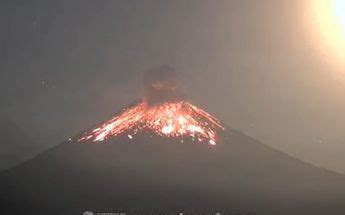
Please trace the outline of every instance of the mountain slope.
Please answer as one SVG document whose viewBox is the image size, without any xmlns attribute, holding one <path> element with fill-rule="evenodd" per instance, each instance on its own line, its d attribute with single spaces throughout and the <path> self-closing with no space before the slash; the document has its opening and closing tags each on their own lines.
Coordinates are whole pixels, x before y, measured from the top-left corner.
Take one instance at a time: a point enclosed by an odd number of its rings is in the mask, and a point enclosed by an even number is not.
<svg viewBox="0 0 345 215">
<path fill-rule="evenodd" d="M 100 144 L 64 143 L 23 164 L 4 172 L 0 176 L 0 214 L 79 214 L 87 210 L 98 212 L 221 212 L 242 212 L 242 214 L 345 214 L 345 177 L 329 171 L 309 165 L 268 147 L 236 131 L 228 129 L 222 134 L 216 146 L 207 145 L 189 141 L 182 143 L 177 139 L 167 138 L 145 133 L 139 134 L 133 139 L 129 139 L 125 133 Z"/>
<path fill-rule="evenodd" d="M 33 138 L 29 135 L 15 123 L 8 116 L 0 115 L 0 142 L 2 150 L 0 150 L 0 171 L 14 166 L 19 163 L 23 162 L 23 161 L 28 159 L 33 156 L 38 149 L 38 145 L 34 143 Z"/>
</svg>

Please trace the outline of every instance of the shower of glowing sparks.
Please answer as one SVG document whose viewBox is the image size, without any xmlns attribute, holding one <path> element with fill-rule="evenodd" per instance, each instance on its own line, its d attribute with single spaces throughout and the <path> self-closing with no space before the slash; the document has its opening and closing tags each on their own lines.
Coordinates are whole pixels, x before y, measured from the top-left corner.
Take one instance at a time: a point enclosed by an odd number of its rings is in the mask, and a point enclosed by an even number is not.
<svg viewBox="0 0 345 215">
<path fill-rule="evenodd" d="M 148 129 L 161 136 L 172 137 L 178 137 L 189 136 L 200 141 L 206 140 L 210 145 L 216 145 L 216 129 L 224 129 L 217 119 L 201 109 L 185 101 L 173 102 L 168 102 L 152 106 L 143 101 L 137 105 L 126 110 L 121 114 L 117 116 L 86 134 L 77 140 L 80 141 L 85 141 L 92 140 L 95 142 L 103 141 L 108 138 L 116 136 L 125 132 L 131 132 L 127 135 L 130 140 L 139 130 Z"/>
</svg>

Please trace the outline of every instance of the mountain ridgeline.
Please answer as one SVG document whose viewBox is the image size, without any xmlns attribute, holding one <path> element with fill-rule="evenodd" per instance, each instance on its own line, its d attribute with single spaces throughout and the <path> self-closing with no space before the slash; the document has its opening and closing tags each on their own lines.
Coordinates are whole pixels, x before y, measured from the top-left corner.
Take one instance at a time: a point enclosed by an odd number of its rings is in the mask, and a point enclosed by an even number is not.
<svg viewBox="0 0 345 215">
<path fill-rule="evenodd" d="M 216 146 L 187 139 L 181 143 L 181 139 L 164 137 L 148 132 L 139 133 L 132 139 L 125 133 L 97 144 L 74 142 L 65 142 L 14 168 L 5 171 L 0 174 L 0 214 L 81 214 L 85 211 L 104 212 L 146 213 L 150 212 L 171 213 L 203 213 L 279 214 L 345 214 L 345 177 L 332 172 L 303 162 L 271 148 L 235 130 L 227 128 L 218 135 L 218 141 Z"/>
</svg>

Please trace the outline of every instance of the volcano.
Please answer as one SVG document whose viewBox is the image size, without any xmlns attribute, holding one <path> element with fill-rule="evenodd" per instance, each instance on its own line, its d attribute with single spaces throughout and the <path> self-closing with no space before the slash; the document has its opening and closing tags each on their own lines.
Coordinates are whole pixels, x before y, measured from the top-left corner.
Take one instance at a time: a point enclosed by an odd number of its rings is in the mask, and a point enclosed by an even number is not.
<svg viewBox="0 0 345 215">
<path fill-rule="evenodd" d="M 176 74 L 173 68 L 166 66 L 162 66 L 149 71 L 145 77 L 146 92 L 144 98 L 139 102 L 125 109 L 120 113 L 116 115 L 111 119 L 103 123 L 90 131 L 83 132 L 85 133 L 76 139 L 79 142 L 101 142 L 109 138 L 117 136 L 124 133 L 131 139 L 138 133 L 148 133 L 155 135 L 164 136 L 170 138 L 178 138 L 182 142 L 188 137 L 195 141 L 203 142 L 207 141 L 210 145 L 216 145 L 216 140 L 217 130 L 223 130 L 225 129 L 216 118 L 200 108 L 195 106 L 189 102 L 177 91 L 176 78 Z"/>
<path fill-rule="evenodd" d="M 105 140 L 100 144 L 66 141 L 26 162 L 0 174 L 0 214 L 81 214 L 85 211 L 122 213 L 165 213 L 169 214 L 192 213 L 267 214 L 345 214 L 345 177 L 327 170 L 310 165 L 271 148 L 233 129 L 228 128 L 218 136 L 217 145 L 201 144 L 191 138 L 181 143 L 181 139 L 139 132 L 133 139 L 128 138 L 126 132 Z"/>
<path fill-rule="evenodd" d="M 104 213 L 149 214 L 202 214 L 244 214 L 248 215 L 267 214 L 345 214 L 345 176 L 308 164 L 269 147 L 227 126 L 210 114 L 189 102 L 177 93 L 172 81 L 149 81 L 150 87 L 145 98 L 124 109 L 110 119 L 98 124 L 53 148 L 40 154 L 34 158 L 11 169 L 1 172 L 0 177 L 0 214 L 100 214 Z"/>
<path fill-rule="evenodd" d="M 180 138 L 182 143 L 184 141 L 183 137 L 189 137 L 200 142 L 205 142 L 206 139 L 210 145 L 216 145 L 216 130 L 225 129 L 216 118 L 199 108 L 186 101 L 170 102 L 165 102 L 160 104 L 150 105 L 144 101 L 142 101 L 136 105 L 127 109 L 122 113 L 89 132 L 85 132 L 83 136 L 77 139 L 78 142 L 86 142 L 90 140 L 94 142 L 101 142 L 110 137 L 115 137 L 123 133 L 127 133 L 128 138 L 132 139 L 134 135 L 140 132 L 152 133 L 156 135 L 176 138 Z"/>
</svg>

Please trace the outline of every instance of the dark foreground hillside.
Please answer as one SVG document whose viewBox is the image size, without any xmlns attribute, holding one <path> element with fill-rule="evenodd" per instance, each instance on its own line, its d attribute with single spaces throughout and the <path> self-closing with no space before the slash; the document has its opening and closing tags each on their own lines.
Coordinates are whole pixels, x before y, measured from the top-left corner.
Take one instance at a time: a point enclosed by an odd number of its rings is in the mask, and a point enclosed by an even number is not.
<svg viewBox="0 0 345 215">
<path fill-rule="evenodd" d="M 305 163 L 270 148 L 236 131 L 228 131 L 215 146 L 186 141 L 182 145 L 178 140 L 159 137 L 146 134 L 130 139 L 125 135 L 113 139 L 101 144 L 82 144 L 64 143 L 42 154 L 27 162 L 0 174 L 0 214 L 80 214 L 84 211 L 103 212 L 136 212 L 140 213 L 149 212 L 173 213 L 184 212 L 210 212 L 252 214 L 345 214 L 345 177 Z"/>
</svg>

